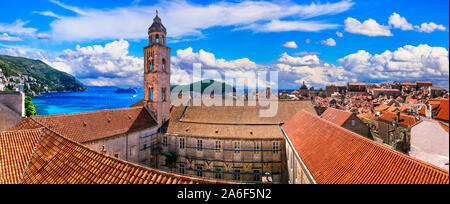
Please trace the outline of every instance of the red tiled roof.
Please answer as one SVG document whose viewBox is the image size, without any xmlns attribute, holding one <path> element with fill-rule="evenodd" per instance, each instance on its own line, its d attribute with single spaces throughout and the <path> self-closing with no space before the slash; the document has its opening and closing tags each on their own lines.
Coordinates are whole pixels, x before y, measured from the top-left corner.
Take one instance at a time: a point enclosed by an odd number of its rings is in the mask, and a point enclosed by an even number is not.
<svg viewBox="0 0 450 204">
<path fill-rule="evenodd" d="M 447 124 L 445 124 L 441 122 L 438 123 L 448 132 L 449 132 L 449 125 Z"/>
<path fill-rule="evenodd" d="M 133 108 L 106 110 L 89 112 L 70 114 L 53 115 L 45 116 L 34 116 L 19 124 L 12 130 L 23 129 L 30 129 L 29 126 L 33 127 L 38 124 L 74 141 L 82 143 L 105 138 L 117 135 L 131 132 L 145 128 L 153 127 L 157 124 L 144 107 L 137 107 Z M 32 125 L 26 125 L 32 120 L 35 123 Z"/>
<path fill-rule="evenodd" d="M 415 118 L 415 117 L 407 115 L 401 114 L 400 115 L 399 120 L 399 124 L 405 126 L 410 127 L 420 121 Z M 379 117 L 380 120 L 382 120 L 386 121 L 390 123 L 394 120 L 396 119 L 397 115 L 396 113 L 388 112 L 386 112 Z"/>
<path fill-rule="evenodd" d="M 444 184 L 449 184 L 449 175 L 447 171 L 405 155 L 354 133 L 328 121 L 322 119 L 304 111 L 300 111 L 282 127 L 298 154 L 317 183 L 322 184 L 416 184 L 424 183 L 433 184 L 443 183 Z"/>
<path fill-rule="evenodd" d="M 351 112 L 341 110 L 333 108 L 328 108 L 322 113 L 321 117 L 324 119 L 334 123 L 340 126 L 341 126 L 351 117 L 353 113 Z"/>
<path fill-rule="evenodd" d="M 436 115 L 436 119 L 444 120 L 445 121 L 449 121 L 449 99 L 431 99 L 427 101 L 431 104 L 432 108 L 432 112 Z M 427 106 L 423 106 L 419 111 L 420 114 L 425 115 L 426 107 Z"/>
<path fill-rule="evenodd" d="M 401 85 L 408 86 L 414 86 L 417 84 L 415 83 L 408 82 L 405 82 L 401 83 Z"/>
<path fill-rule="evenodd" d="M 192 184 L 209 183 L 214 184 L 227 183 L 212 180 L 208 180 L 169 173 L 141 166 L 114 158 L 94 151 L 78 143 L 65 138 L 50 130 L 43 128 L 42 129 L 5 132 L 0 132 L 0 150 L 1 154 L 0 161 L 1 166 L 0 183 L 19 183 L 23 174 L 22 184 Z"/>
<path fill-rule="evenodd" d="M 432 82 L 428 81 L 416 81 L 416 85 L 418 83 L 425 83 L 432 84 Z"/>
<path fill-rule="evenodd" d="M 376 119 L 376 116 L 370 113 L 363 113 L 359 114 L 356 116 L 361 117 L 372 120 Z"/>
<path fill-rule="evenodd" d="M 42 131 L 42 129 L 37 129 L 33 130 L 12 131 L 6 132 L 0 132 L 0 184 L 13 184 L 19 182 L 28 163 Z"/>
</svg>

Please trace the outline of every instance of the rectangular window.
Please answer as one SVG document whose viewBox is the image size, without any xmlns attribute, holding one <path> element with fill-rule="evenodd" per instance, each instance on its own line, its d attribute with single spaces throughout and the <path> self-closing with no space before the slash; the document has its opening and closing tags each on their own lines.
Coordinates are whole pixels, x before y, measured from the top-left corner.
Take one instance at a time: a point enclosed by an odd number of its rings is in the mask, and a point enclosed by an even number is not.
<svg viewBox="0 0 450 204">
<path fill-rule="evenodd" d="M 168 145 L 168 140 L 167 136 L 164 136 L 163 139 L 163 146 L 167 147 Z"/>
<path fill-rule="evenodd" d="M 260 170 L 255 170 L 253 171 L 254 177 L 254 181 L 260 181 L 261 179 Z"/>
<path fill-rule="evenodd" d="M 202 177 L 203 175 L 203 170 L 202 166 L 196 166 L 197 175 L 198 177 Z"/>
<path fill-rule="evenodd" d="M 179 164 L 179 173 L 181 174 L 185 174 L 185 165 L 183 164 Z"/>
<path fill-rule="evenodd" d="M 130 149 L 130 156 L 133 156 L 135 152 L 135 146 L 131 146 Z"/>
<path fill-rule="evenodd" d="M 149 88 L 149 100 L 152 101 L 153 101 L 153 88 Z"/>
<path fill-rule="evenodd" d="M 279 151 L 279 142 L 273 142 L 273 153 L 278 153 Z"/>
<path fill-rule="evenodd" d="M 184 149 L 185 147 L 185 139 L 184 138 L 180 138 L 179 141 L 179 147 L 180 149 Z"/>
<path fill-rule="evenodd" d="M 222 179 L 222 169 L 220 168 L 216 168 L 215 171 L 215 178 L 218 179 Z"/>
<path fill-rule="evenodd" d="M 203 141 L 201 140 L 197 140 L 197 151 L 202 151 L 203 149 Z"/>
<path fill-rule="evenodd" d="M 240 153 L 240 142 L 234 142 L 234 149 L 235 153 Z"/>
<path fill-rule="evenodd" d="M 222 145 L 221 141 L 216 141 L 215 151 L 217 152 L 221 152 Z"/>
<path fill-rule="evenodd" d="M 166 88 L 162 88 L 161 100 L 164 101 L 166 101 Z"/>
<path fill-rule="evenodd" d="M 260 143 L 259 142 L 255 142 L 254 145 L 254 153 L 258 154 L 258 152 L 259 154 L 261 150 Z"/>
<path fill-rule="evenodd" d="M 355 126 L 355 120 L 352 120 L 352 126 Z"/>
<path fill-rule="evenodd" d="M 240 179 L 240 170 L 236 169 L 235 171 L 234 169 L 234 180 L 235 180 L 239 181 Z"/>
</svg>

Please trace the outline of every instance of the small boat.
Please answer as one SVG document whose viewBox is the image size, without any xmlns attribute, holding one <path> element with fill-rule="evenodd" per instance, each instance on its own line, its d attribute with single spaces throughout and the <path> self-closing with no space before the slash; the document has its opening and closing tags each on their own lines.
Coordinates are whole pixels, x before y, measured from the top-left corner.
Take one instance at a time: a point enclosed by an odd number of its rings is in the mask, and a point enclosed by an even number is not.
<svg viewBox="0 0 450 204">
<path fill-rule="evenodd" d="M 118 94 L 127 93 L 135 94 L 138 92 L 134 89 L 129 88 L 131 89 L 122 89 L 120 88 L 118 89 L 114 92 Z"/>
</svg>

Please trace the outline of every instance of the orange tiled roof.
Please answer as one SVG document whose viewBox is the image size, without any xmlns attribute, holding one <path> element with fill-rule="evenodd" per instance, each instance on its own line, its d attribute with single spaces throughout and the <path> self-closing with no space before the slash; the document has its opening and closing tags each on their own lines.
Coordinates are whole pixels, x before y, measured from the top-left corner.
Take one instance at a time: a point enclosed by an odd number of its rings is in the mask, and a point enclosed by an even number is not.
<svg viewBox="0 0 450 204">
<path fill-rule="evenodd" d="M 386 105 L 385 105 L 381 105 L 376 107 L 373 109 L 376 111 L 382 112 L 385 111 L 389 108 L 391 107 Z"/>
<path fill-rule="evenodd" d="M 432 108 L 432 112 L 436 115 L 436 119 L 444 120 L 445 121 L 449 121 L 449 99 L 431 99 L 427 101 L 431 104 Z M 425 115 L 426 107 L 427 106 L 423 106 L 419 111 L 420 114 Z"/>
<path fill-rule="evenodd" d="M 416 85 L 418 83 L 425 83 L 432 84 L 432 82 L 428 81 L 416 81 Z"/>
<path fill-rule="evenodd" d="M 334 123 L 340 126 L 341 126 L 352 116 L 352 112 L 351 112 L 340 110 L 333 108 L 328 108 L 322 113 L 321 117 L 324 119 Z"/>
<path fill-rule="evenodd" d="M 415 118 L 415 117 L 407 115 L 401 114 L 400 115 L 399 120 L 399 124 L 404 125 L 402 126 L 410 127 L 420 121 Z M 381 120 L 383 120 L 389 122 L 389 123 L 392 122 L 393 118 L 395 120 L 397 116 L 397 114 L 395 113 L 387 112 L 383 114 L 378 118 Z"/>
<path fill-rule="evenodd" d="M 423 183 L 436 184 L 440 183 L 449 184 L 449 175 L 447 171 L 405 155 L 368 139 L 360 136 L 333 123 L 322 119 L 304 111 L 300 111 L 290 120 L 282 126 L 287 136 L 292 143 L 296 151 L 317 183 L 322 184 L 382 184 L 386 183 L 393 184 L 418 184 Z"/>
<path fill-rule="evenodd" d="M 36 129 L 34 130 L 11 131 L 7 132 L 0 132 L 0 184 L 11 184 L 18 183 L 20 180 L 26 167 L 42 131 L 42 129 Z"/>
<path fill-rule="evenodd" d="M 3 183 L 19 183 L 21 177 L 23 174 L 22 184 L 188 184 L 211 183 L 226 183 L 217 181 L 209 180 L 178 175 L 148 168 L 114 158 L 94 151 L 78 143 L 65 138 L 48 129 L 42 128 L 42 129 L 7 132 L 0 133 L 2 143 L 0 147 L 1 156 L 0 159 L 0 164 L 7 164 L 0 169 L 1 173 L 1 178 Z M 10 144 L 15 145 L 6 145 L 5 140 Z M 25 166 L 29 163 L 28 167 Z"/>
<path fill-rule="evenodd" d="M 449 132 L 449 125 L 447 124 L 445 124 L 441 122 L 438 123 L 448 132 Z"/>
<path fill-rule="evenodd" d="M 360 117 L 372 120 L 376 119 L 376 116 L 371 113 L 363 113 L 359 114 L 356 116 Z"/>
<path fill-rule="evenodd" d="M 144 107 L 133 107 L 135 108 L 130 108 L 107 110 L 69 114 L 42 116 L 34 116 L 19 124 L 11 130 L 24 129 L 30 129 L 30 127 L 35 127 L 35 124 L 39 124 L 41 127 L 45 127 L 74 141 L 82 143 L 105 138 L 116 135 L 127 133 L 145 128 L 153 127 L 157 124 Z M 28 123 L 33 120 L 32 125 L 28 125 Z"/>
</svg>

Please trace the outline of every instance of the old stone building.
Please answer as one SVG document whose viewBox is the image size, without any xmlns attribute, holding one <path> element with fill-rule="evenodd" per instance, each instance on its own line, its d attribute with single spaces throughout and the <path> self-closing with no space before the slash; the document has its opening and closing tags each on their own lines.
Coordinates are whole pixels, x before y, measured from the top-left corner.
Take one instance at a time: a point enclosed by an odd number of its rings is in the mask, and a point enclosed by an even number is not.
<svg viewBox="0 0 450 204">
<path fill-rule="evenodd" d="M 372 138 L 369 127 L 359 118 L 357 117 L 355 113 L 350 112 L 337 109 L 333 108 L 329 108 L 323 112 L 321 116 L 321 118 L 322 118 L 338 125 L 342 127 L 358 134 L 364 137 L 368 138 Z"/>
<path fill-rule="evenodd" d="M 386 144 L 399 151 L 405 153 L 409 151 L 410 147 L 411 127 L 419 121 L 418 119 L 413 116 L 406 115 L 399 112 L 394 113 L 392 112 L 386 112 L 377 118 L 378 124 L 378 132 L 377 139 L 382 140 L 384 144 Z"/>
</svg>

